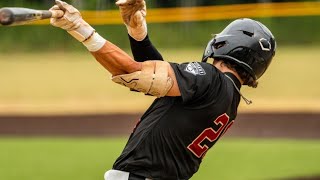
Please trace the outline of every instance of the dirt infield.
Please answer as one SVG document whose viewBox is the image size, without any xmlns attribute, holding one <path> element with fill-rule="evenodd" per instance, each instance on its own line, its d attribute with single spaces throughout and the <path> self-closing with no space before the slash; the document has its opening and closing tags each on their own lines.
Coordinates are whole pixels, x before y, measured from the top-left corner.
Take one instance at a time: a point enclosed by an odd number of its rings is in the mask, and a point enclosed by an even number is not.
<svg viewBox="0 0 320 180">
<path fill-rule="evenodd" d="M 5 136 L 80 136 L 127 136 L 131 131 L 142 114 L 106 114 L 102 115 L 70 115 L 48 116 L 0 116 L 0 135 Z M 238 115 L 236 122 L 226 135 L 232 137 L 247 137 L 270 138 L 291 138 L 316 139 L 320 138 L 320 113 L 243 113 Z"/>
</svg>

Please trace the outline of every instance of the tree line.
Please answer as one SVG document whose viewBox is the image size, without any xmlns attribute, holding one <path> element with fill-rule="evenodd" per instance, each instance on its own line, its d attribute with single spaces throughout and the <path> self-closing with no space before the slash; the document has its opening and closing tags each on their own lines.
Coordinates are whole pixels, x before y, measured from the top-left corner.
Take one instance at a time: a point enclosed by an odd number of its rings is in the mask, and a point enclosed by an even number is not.
<svg viewBox="0 0 320 180">
<path fill-rule="evenodd" d="M 179 7 L 202 6 L 220 5 L 227 4 L 236 4 L 255 3 L 278 2 L 298 2 L 304 0 L 174 0 L 176 1 L 170 0 L 146 0 L 148 7 L 154 8 L 169 7 Z M 114 4 L 116 0 L 67 0 L 65 1 L 74 5 L 79 9 L 98 10 L 115 9 L 116 7 Z M 25 7 L 42 8 L 46 9 L 54 4 L 54 0 L 11 0 L 9 1 L 1 1 L 0 6 L 4 7 L 5 6 L 18 6 Z M 316 0 L 310 0 L 313 1 L 318 1 Z"/>
</svg>

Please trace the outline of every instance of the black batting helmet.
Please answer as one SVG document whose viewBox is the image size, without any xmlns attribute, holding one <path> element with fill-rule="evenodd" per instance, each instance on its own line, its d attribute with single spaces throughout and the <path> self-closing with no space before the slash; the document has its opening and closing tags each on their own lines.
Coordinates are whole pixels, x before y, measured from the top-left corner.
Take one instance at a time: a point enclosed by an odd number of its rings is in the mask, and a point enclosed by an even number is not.
<svg viewBox="0 0 320 180">
<path fill-rule="evenodd" d="M 246 71 L 256 80 L 261 77 L 268 67 L 272 60 L 275 54 L 276 46 L 276 42 L 274 37 L 270 30 L 266 26 L 259 22 L 248 18 L 238 19 L 229 24 L 222 32 L 214 36 L 214 38 L 210 40 L 204 52 L 202 60 L 204 62 L 206 62 L 208 58 L 218 58 L 224 60 L 231 61 L 241 67 Z"/>
</svg>

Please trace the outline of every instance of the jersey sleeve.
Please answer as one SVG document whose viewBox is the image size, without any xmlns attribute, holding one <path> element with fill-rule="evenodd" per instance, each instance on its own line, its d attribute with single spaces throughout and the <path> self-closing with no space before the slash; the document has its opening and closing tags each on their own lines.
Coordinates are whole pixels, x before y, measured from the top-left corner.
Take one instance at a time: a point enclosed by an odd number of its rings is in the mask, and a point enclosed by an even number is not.
<svg viewBox="0 0 320 180">
<path fill-rule="evenodd" d="M 192 102 L 193 103 L 198 103 L 196 102 L 204 103 L 208 101 L 212 100 L 215 90 L 219 85 L 218 70 L 212 65 L 207 63 L 192 62 L 188 63 L 178 64 L 174 63 L 170 63 L 174 71 L 177 81 L 183 102 L 186 103 Z"/>
<path fill-rule="evenodd" d="M 129 37 L 131 49 L 133 55 L 135 60 L 138 62 L 143 62 L 149 60 L 163 60 L 163 58 L 159 51 L 156 48 L 152 43 L 148 35 L 146 36 L 144 40 L 140 41 L 138 41 L 134 39 L 129 35 L 128 35 Z"/>
</svg>

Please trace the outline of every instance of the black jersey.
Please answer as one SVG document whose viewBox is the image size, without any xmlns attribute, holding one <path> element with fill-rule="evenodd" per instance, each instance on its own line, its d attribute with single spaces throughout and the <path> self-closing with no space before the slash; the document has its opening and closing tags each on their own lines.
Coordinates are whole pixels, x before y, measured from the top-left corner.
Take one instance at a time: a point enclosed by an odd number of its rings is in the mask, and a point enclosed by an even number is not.
<svg viewBox="0 0 320 180">
<path fill-rule="evenodd" d="M 213 146 L 216 142 L 232 124 L 237 114 L 237 109 L 240 99 L 240 94 L 236 91 L 232 82 L 227 76 L 231 78 L 240 89 L 241 85 L 235 76 L 230 73 L 223 73 L 210 64 L 206 63 L 201 63 L 194 62 L 181 64 L 170 63 L 174 70 L 181 94 L 181 97 L 165 97 L 156 99 L 154 102 L 144 114 L 131 135 L 122 153 L 113 166 L 114 169 L 130 172 L 139 175 L 156 180 L 188 180 L 198 169 L 200 164 L 208 149 Z"/>
</svg>

